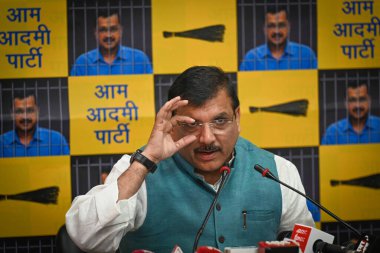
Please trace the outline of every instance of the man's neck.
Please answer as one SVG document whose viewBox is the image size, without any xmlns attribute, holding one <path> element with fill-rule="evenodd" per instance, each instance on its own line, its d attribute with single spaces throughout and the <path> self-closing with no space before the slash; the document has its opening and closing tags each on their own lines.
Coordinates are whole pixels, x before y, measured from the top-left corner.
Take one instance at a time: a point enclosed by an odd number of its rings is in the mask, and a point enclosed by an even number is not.
<svg viewBox="0 0 380 253">
<path fill-rule="evenodd" d="M 284 53 L 286 45 L 287 44 L 282 44 L 284 45 L 268 45 L 270 51 L 273 57 L 278 60 L 279 59 L 281 58 Z"/>
<path fill-rule="evenodd" d="M 353 128 L 356 133 L 361 133 L 365 127 L 368 117 L 369 116 L 358 119 L 349 118 L 349 120 Z"/>
<path fill-rule="evenodd" d="M 197 173 L 201 175 L 202 175 L 205 181 L 206 182 L 213 185 L 220 179 L 221 175 L 218 168 L 218 170 L 208 172 L 196 170 L 196 174 Z"/>
<path fill-rule="evenodd" d="M 27 131 L 23 131 L 17 130 L 17 134 L 19 138 L 21 143 L 25 146 L 28 146 L 33 139 L 34 134 L 35 130 L 34 128 L 33 130 Z"/>
<path fill-rule="evenodd" d="M 213 184 L 217 183 L 221 176 L 220 169 L 216 170 L 208 172 L 209 171 L 202 171 L 195 169 L 195 172 L 203 176 L 205 181 L 210 184 L 215 185 Z M 231 168 L 235 158 L 235 151 L 234 149 L 232 154 L 231 154 L 229 158 L 224 164 Z"/>
<path fill-rule="evenodd" d="M 109 64 L 112 64 L 113 62 L 116 58 L 119 48 L 120 47 L 115 47 L 117 48 L 109 50 L 107 49 L 108 50 L 102 49 L 100 49 L 100 51 L 102 55 L 105 62 Z"/>
</svg>

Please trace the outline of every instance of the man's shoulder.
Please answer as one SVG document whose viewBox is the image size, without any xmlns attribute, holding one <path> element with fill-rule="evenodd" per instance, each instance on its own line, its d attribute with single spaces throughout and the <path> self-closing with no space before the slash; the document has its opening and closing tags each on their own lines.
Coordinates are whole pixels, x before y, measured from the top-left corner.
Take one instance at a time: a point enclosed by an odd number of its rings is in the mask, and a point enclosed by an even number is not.
<svg viewBox="0 0 380 253">
<path fill-rule="evenodd" d="M 59 138 L 64 138 L 62 134 L 59 132 L 55 130 L 50 129 L 41 127 L 38 127 L 37 129 L 38 133 L 41 138 L 45 137 L 46 139 L 46 137 Z"/>
<path fill-rule="evenodd" d="M 98 49 L 94 49 L 89 51 L 88 51 L 80 55 L 76 60 L 78 62 L 92 60 L 96 59 L 99 53 L 99 50 Z"/>
<path fill-rule="evenodd" d="M 330 124 L 327 128 L 326 131 L 327 132 L 329 132 L 334 131 L 334 132 L 348 128 L 349 122 L 347 118 L 343 119 L 342 119 Z"/>
<path fill-rule="evenodd" d="M 380 124 L 380 117 L 372 115 L 370 115 L 369 118 L 370 120 L 378 124 Z"/>
<path fill-rule="evenodd" d="M 9 143 L 14 141 L 15 137 L 15 132 L 14 130 L 10 130 L 10 131 L 4 133 L 0 135 L 0 141 L 4 143 L 4 144 Z"/>
<path fill-rule="evenodd" d="M 372 115 L 370 115 L 369 118 L 369 126 L 377 130 L 380 130 L 380 117 Z"/>
<path fill-rule="evenodd" d="M 270 158 L 273 158 L 274 154 L 257 146 L 248 140 L 242 137 L 239 137 L 235 147 L 237 149 L 237 153 L 240 149 L 240 151 L 244 151 L 249 153 L 253 153 Z"/>
<path fill-rule="evenodd" d="M 263 55 L 265 55 L 265 53 L 266 53 L 268 49 L 267 50 L 267 45 L 265 44 L 261 44 L 263 45 L 260 45 L 256 47 L 249 50 L 246 55 L 255 56 L 259 56 L 259 57 Z"/>
<path fill-rule="evenodd" d="M 296 42 L 288 41 L 288 43 L 291 49 L 293 50 L 302 51 L 303 53 L 307 52 L 315 54 L 314 53 L 314 51 L 308 46 L 304 44 L 301 44 Z"/>
<path fill-rule="evenodd" d="M 124 55 L 133 55 L 135 57 L 139 57 L 143 56 L 146 57 L 146 54 L 141 50 L 125 46 L 120 46 L 121 54 Z"/>
</svg>

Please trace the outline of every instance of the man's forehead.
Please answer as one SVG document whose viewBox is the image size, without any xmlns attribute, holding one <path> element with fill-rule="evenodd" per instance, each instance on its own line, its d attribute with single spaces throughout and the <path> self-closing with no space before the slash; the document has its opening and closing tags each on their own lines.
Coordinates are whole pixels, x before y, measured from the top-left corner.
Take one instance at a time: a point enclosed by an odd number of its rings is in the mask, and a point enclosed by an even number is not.
<svg viewBox="0 0 380 253">
<path fill-rule="evenodd" d="M 267 13 L 266 16 L 267 21 L 272 21 L 270 22 L 279 21 L 287 21 L 287 18 L 286 13 L 283 9 L 282 11 L 280 11 L 276 13 Z"/>
<path fill-rule="evenodd" d="M 348 97 L 349 96 L 358 96 L 362 95 L 360 96 L 368 95 L 368 91 L 366 86 L 364 85 L 356 87 L 349 87 L 347 90 Z"/>
<path fill-rule="evenodd" d="M 98 19 L 98 25 L 105 25 L 109 26 L 110 25 L 114 25 L 119 24 L 119 20 L 117 15 L 115 14 L 108 17 L 106 17 L 100 16 Z"/>
<path fill-rule="evenodd" d="M 14 101 L 14 105 L 17 106 L 35 106 L 36 104 L 35 97 L 33 96 L 29 96 L 25 98 L 15 98 Z"/>
</svg>

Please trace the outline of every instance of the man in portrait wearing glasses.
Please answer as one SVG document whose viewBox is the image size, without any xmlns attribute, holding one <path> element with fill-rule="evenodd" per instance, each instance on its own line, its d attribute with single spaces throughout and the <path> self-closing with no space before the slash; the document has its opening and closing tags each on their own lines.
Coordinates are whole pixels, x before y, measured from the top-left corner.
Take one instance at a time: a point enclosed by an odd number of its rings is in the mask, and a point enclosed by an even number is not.
<svg viewBox="0 0 380 253">
<path fill-rule="evenodd" d="M 237 94 L 227 75 L 219 67 L 197 66 L 188 69 L 178 76 L 169 90 L 168 100 L 157 113 L 153 129 L 145 147 L 137 151 L 131 156 L 125 155 L 117 162 L 103 185 L 96 186 L 85 195 L 76 197 L 66 215 L 66 227 L 73 241 L 87 252 L 114 252 L 117 248 L 121 252 L 131 252 L 137 249 L 145 249 L 158 253 L 171 252 L 176 244 L 185 252 L 192 252 L 195 237 L 216 193 L 225 177 L 221 175 L 220 168 L 227 165 L 231 169 L 215 207 L 199 241 L 199 245 L 208 245 L 222 250 L 226 247 L 256 245 L 259 241 L 274 240 L 279 233 L 292 230 L 295 223 L 314 225 L 311 215 L 307 208 L 305 199 L 274 182 L 263 177 L 253 169 L 255 164 L 261 164 L 281 179 L 299 190 L 305 192 L 297 170 L 291 162 L 257 147 L 247 140 L 240 137 L 240 109 Z"/>
<path fill-rule="evenodd" d="M 368 85 L 365 83 L 359 83 L 359 86 L 355 83 L 349 83 L 346 92 L 346 100 L 345 104 L 347 109 L 348 117 L 332 124 L 328 127 L 322 139 L 321 144 L 327 145 L 342 144 L 376 143 L 380 141 L 380 118 L 372 115 L 370 115 L 371 99 L 368 90 Z"/>
<path fill-rule="evenodd" d="M 65 138 L 59 132 L 44 128 L 38 126 L 38 118 L 39 110 L 34 92 L 26 90 L 16 91 L 15 90 L 12 102 L 12 110 L 11 114 L 14 122 L 14 130 L 9 131 L 0 136 L 0 141 L 1 157 L 12 157 L 35 156 L 69 155 L 69 147 Z"/>
<path fill-rule="evenodd" d="M 148 57 L 142 51 L 124 46 L 121 45 L 122 31 L 119 15 L 117 10 L 99 10 L 98 13 L 97 24 L 95 30 L 95 36 L 98 44 L 98 48 L 90 51 L 79 56 L 73 66 L 70 73 L 71 76 L 96 75 L 110 75 L 133 74 L 145 74 L 152 73 L 152 67 Z"/>
<path fill-rule="evenodd" d="M 262 70 L 278 70 L 301 69 L 312 69 L 317 68 L 317 60 L 315 54 L 312 49 L 307 46 L 293 42 L 289 40 L 290 24 L 287 9 L 285 6 L 268 6 L 265 17 L 264 34 L 265 32 L 266 43 L 248 51 L 245 56 L 240 66 L 239 70 L 243 71 Z"/>
</svg>

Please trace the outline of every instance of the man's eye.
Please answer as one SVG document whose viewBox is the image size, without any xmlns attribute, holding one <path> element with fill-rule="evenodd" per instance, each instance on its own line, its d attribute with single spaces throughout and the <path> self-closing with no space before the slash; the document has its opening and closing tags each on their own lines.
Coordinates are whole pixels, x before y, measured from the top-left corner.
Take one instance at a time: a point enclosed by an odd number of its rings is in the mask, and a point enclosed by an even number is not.
<svg viewBox="0 0 380 253">
<path fill-rule="evenodd" d="M 187 123 L 186 126 L 190 128 L 194 128 L 198 126 L 199 125 L 198 122 L 195 122 L 191 123 Z"/>
<path fill-rule="evenodd" d="M 214 124 L 218 125 L 222 125 L 226 123 L 227 119 L 226 119 L 220 118 L 222 119 L 217 119 L 213 121 L 214 123 Z"/>
<path fill-rule="evenodd" d="M 23 114 L 24 112 L 24 110 L 20 109 L 16 109 L 15 112 L 15 114 Z"/>
<path fill-rule="evenodd" d="M 35 109 L 33 108 L 27 108 L 26 113 L 30 114 L 35 112 Z"/>
</svg>

